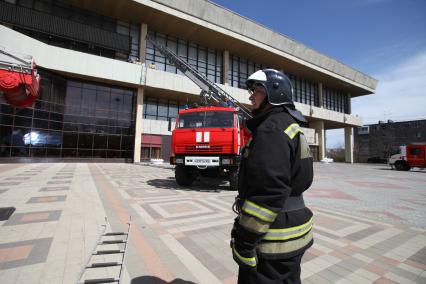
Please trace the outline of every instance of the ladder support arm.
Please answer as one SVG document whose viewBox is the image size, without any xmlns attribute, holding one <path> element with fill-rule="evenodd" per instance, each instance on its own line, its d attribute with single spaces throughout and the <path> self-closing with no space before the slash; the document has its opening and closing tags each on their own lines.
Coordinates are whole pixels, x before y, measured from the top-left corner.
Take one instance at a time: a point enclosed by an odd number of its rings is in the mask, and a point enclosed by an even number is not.
<svg viewBox="0 0 426 284">
<path fill-rule="evenodd" d="M 251 113 L 249 109 L 226 92 L 216 84 L 210 80 L 205 76 L 184 60 L 178 56 L 172 51 L 165 46 L 157 42 L 153 37 L 148 35 L 147 40 L 159 51 L 164 55 L 169 62 L 175 66 L 178 70 L 184 74 L 198 86 L 202 89 L 200 94 L 204 99 L 209 101 L 236 108 L 242 115 L 246 119 L 251 118 Z"/>
</svg>

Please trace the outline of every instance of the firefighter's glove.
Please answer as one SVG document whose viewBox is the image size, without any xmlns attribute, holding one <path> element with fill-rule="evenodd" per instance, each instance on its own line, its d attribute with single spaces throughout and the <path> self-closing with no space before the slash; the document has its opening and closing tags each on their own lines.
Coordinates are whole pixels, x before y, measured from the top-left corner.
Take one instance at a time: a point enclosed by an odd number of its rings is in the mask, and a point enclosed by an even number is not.
<svg viewBox="0 0 426 284">
<path fill-rule="evenodd" d="M 257 257 L 255 249 L 246 249 L 241 246 L 237 243 L 233 237 L 231 240 L 231 246 L 233 258 L 236 261 L 239 266 L 247 268 L 256 268 L 257 262 Z"/>
</svg>

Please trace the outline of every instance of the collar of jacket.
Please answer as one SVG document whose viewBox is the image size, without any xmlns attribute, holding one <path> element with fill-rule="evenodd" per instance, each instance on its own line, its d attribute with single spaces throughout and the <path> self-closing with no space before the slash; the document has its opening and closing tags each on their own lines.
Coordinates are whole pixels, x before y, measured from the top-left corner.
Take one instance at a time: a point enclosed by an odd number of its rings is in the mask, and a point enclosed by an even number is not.
<svg viewBox="0 0 426 284">
<path fill-rule="evenodd" d="M 251 119 L 247 120 L 246 124 L 248 129 L 252 132 L 256 131 L 257 127 L 270 115 L 274 113 L 282 112 L 286 112 L 285 108 L 284 108 L 281 106 L 275 106 L 270 109 L 255 116 Z"/>
</svg>

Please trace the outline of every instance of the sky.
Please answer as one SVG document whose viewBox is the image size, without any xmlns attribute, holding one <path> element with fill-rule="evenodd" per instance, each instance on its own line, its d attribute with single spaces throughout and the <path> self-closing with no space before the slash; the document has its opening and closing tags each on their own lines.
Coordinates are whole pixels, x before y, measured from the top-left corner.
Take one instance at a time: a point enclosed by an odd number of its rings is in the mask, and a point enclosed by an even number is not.
<svg viewBox="0 0 426 284">
<path fill-rule="evenodd" d="M 296 1 L 284 0 L 213 0 L 213 2 L 316 50 L 378 80 L 378 84 L 375 94 L 352 99 L 352 114 L 362 116 L 364 124 L 376 123 L 380 120 L 390 120 L 399 121 L 426 118 L 426 0 L 300 0 Z M 327 148 L 344 147 L 343 130 L 327 130 Z"/>
</svg>

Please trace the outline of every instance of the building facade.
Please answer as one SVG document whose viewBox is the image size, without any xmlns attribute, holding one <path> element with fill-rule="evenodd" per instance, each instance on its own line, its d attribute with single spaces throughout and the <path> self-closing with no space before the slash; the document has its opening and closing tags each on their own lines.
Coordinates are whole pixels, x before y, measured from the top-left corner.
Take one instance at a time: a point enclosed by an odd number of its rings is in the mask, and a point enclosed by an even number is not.
<svg viewBox="0 0 426 284">
<path fill-rule="evenodd" d="M 426 143 L 426 120 L 422 120 L 404 121 L 396 122 L 389 120 L 386 122 L 380 121 L 376 124 L 370 124 L 355 128 L 354 133 L 354 152 L 355 162 L 367 162 L 384 161 L 399 150 L 399 146 L 415 143 Z"/>
<path fill-rule="evenodd" d="M 376 80 L 306 46 L 213 3 L 205 0 L 183 0 L 179 1 L 157 0 L 95 0 L 91 1 L 73 0 L 0 0 L 0 46 L 11 52 L 33 55 L 42 78 L 40 97 L 32 108 L 14 109 L 2 102 L 0 106 L 1 159 L 25 158 L 30 159 L 81 159 L 126 160 L 138 162 L 142 159 L 161 158 L 169 160 L 171 133 L 168 129 L 168 120 L 173 120 L 184 106 L 199 99 L 200 89 L 165 59 L 163 55 L 146 41 L 147 34 L 162 43 L 242 103 L 249 104 L 245 81 L 250 74 L 261 68 L 275 68 L 288 74 L 293 83 L 296 106 L 308 120 L 310 126 L 304 130 L 316 159 L 322 159 L 325 154 L 325 129 L 345 128 L 346 161 L 353 162 L 353 127 L 362 125 L 361 118 L 351 114 L 351 98 L 374 93 Z"/>
</svg>

